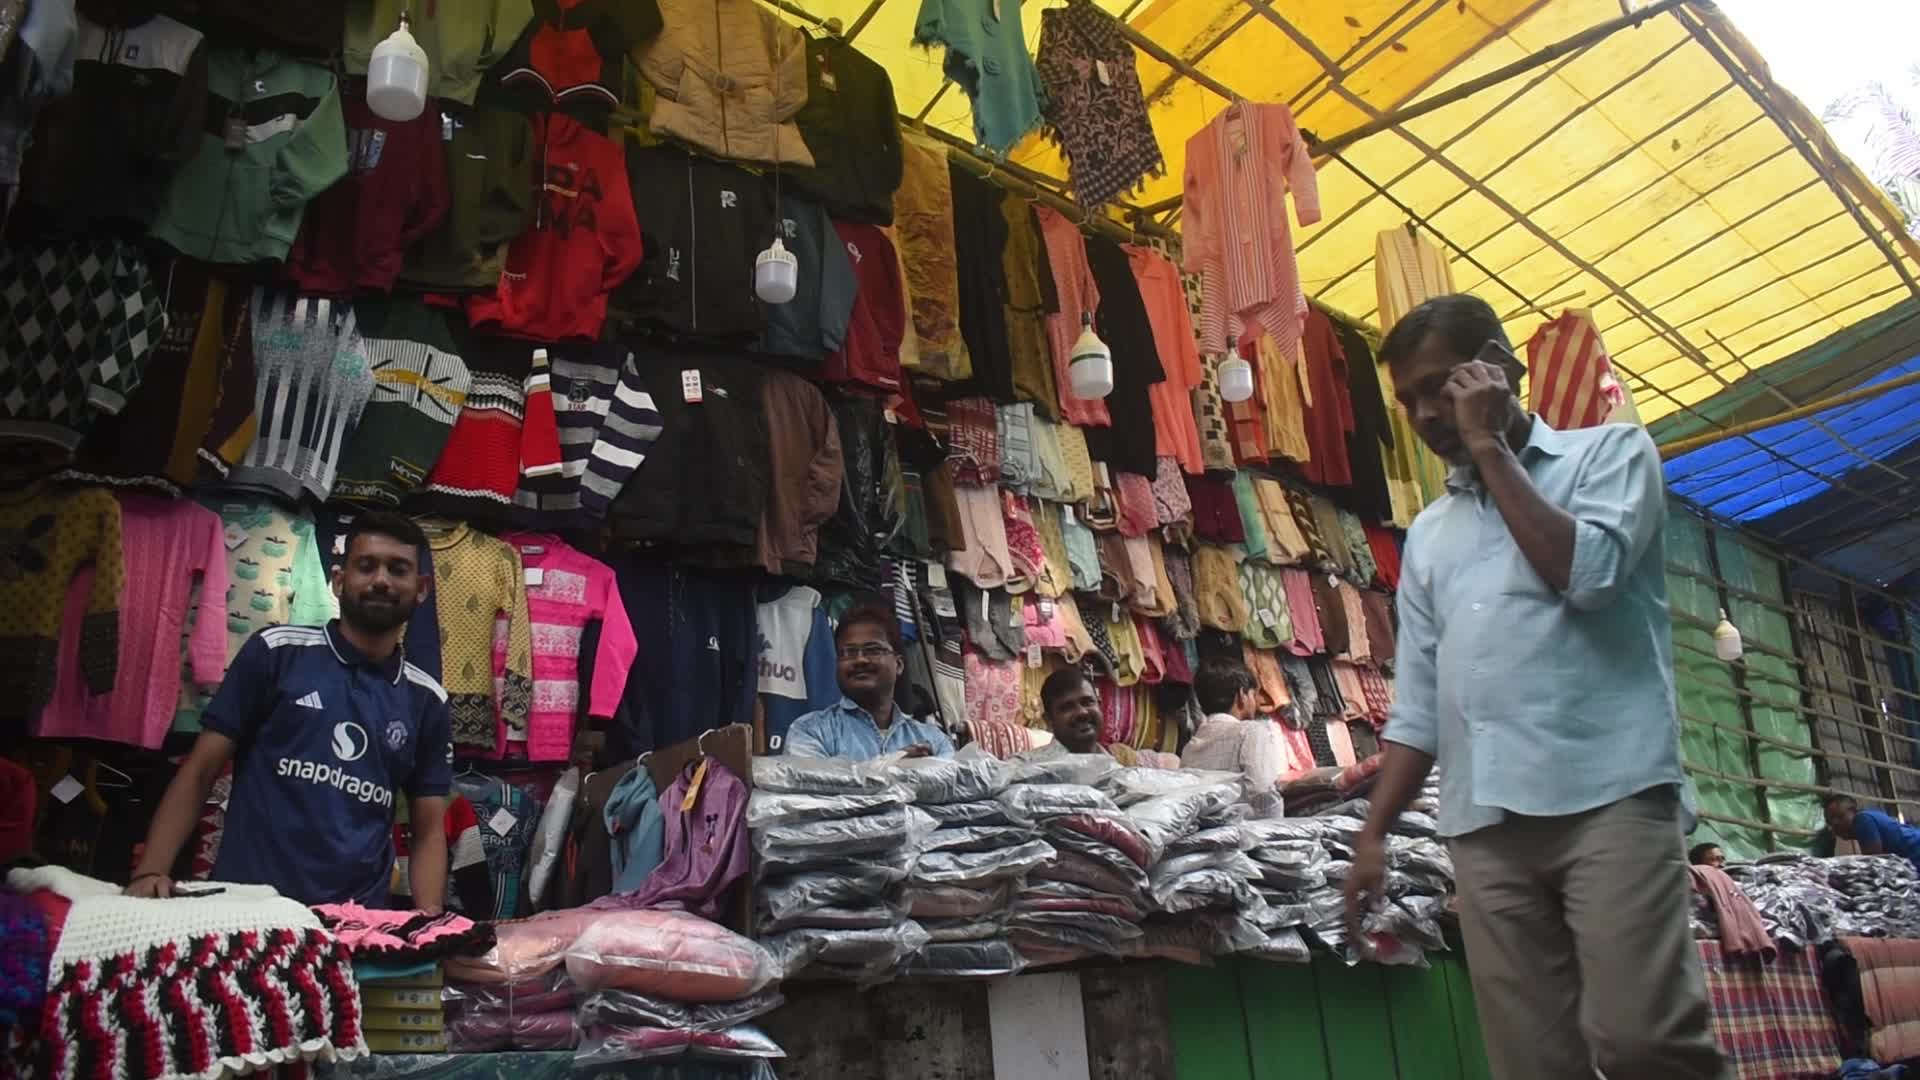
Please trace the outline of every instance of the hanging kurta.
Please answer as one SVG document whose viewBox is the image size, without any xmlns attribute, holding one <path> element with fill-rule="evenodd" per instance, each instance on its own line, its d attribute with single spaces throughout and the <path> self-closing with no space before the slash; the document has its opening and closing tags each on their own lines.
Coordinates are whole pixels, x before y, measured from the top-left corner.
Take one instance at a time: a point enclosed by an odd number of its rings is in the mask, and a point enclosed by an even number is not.
<svg viewBox="0 0 1920 1080">
<path fill-rule="evenodd" d="M 1429 298 L 1456 292 L 1446 254 L 1425 236 L 1411 227 L 1396 227 L 1377 234 L 1375 267 L 1380 323 L 1388 331 L 1409 311 Z M 1410 526 L 1413 518 L 1426 503 L 1444 493 L 1446 464 L 1421 446 L 1402 407 L 1397 403 L 1384 370 L 1380 372 L 1384 397 L 1390 404 L 1393 444 L 1387 463 L 1394 504 L 1394 524 L 1402 528 Z"/>
</svg>

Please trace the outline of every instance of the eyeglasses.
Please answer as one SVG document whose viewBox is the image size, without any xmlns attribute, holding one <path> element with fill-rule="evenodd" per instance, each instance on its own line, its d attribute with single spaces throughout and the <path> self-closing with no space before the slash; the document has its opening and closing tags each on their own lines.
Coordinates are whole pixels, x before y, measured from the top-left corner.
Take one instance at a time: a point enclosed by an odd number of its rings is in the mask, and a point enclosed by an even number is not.
<svg viewBox="0 0 1920 1080">
<path fill-rule="evenodd" d="M 838 657 L 843 660 L 868 659 L 877 660 L 894 654 L 894 650 L 887 645 L 876 643 L 840 647 L 837 651 Z"/>
</svg>

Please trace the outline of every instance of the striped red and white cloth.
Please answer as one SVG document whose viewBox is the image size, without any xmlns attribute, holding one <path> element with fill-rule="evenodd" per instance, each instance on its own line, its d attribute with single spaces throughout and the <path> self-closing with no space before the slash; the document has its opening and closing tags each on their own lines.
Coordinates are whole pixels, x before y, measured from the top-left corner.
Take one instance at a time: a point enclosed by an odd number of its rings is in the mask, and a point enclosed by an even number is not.
<svg viewBox="0 0 1920 1080">
<path fill-rule="evenodd" d="M 1570 309 L 1541 326 L 1527 342 L 1529 407 L 1557 431 L 1603 424 L 1625 397 L 1589 310 Z"/>
<path fill-rule="evenodd" d="M 1817 949 L 1783 949 L 1775 960 L 1769 963 L 1756 956 L 1727 956 L 1718 941 L 1697 941 L 1704 970 L 1713 1032 L 1719 1049 L 1741 1080 L 1810 1080 L 1835 1076 L 1841 1063 L 1843 1035 L 1823 986 Z"/>
</svg>

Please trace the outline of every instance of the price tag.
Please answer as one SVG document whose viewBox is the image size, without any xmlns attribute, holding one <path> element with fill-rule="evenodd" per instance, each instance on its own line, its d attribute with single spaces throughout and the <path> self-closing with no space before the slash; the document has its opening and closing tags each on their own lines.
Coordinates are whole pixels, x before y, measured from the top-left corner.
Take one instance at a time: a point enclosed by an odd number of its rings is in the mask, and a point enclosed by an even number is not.
<svg viewBox="0 0 1920 1080">
<path fill-rule="evenodd" d="M 925 566 L 929 585 L 936 589 L 946 589 L 949 583 L 946 568 L 939 562 L 925 562 Z"/>
<path fill-rule="evenodd" d="M 1063 521 L 1066 526 L 1073 526 L 1077 524 L 1074 508 L 1071 504 L 1062 504 Z"/>
<path fill-rule="evenodd" d="M 1096 75 L 1103 86 L 1112 86 L 1112 79 L 1110 70 L 1105 61 L 1096 59 L 1095 66 Z"/>
<path fill-rule="evenodd" d="M 497 835 L 506 836 L 518 822 L 516 816 L 503 807 L 488 819 L 487 827 Z"/>
<path fill-rule="evenodd" d="M 1046 598 L 1042 598 L 1039 603 L 1039 609 L 1044 619 L 1050 620 L 1055 616 L 1056 605 L 1054 600 Z"/>
<path fill-rule="evenodd" d="M 542 585 L 544 580 L 544 569 L 539 567 L 527 567 L 524 572 L 526 587 L 537 587 Z"/>
<path fill-rule="evenodd" d="M 1337 589 L 1341 581 L 1336 573 L 1328 573 L 1328 581 L 1329 587 Z"/>
<path fill-rule="evenodd" d="M 224 531 L 224 542 L 229 551 L 236 550 L 246 542 L 247 534 L 245 530 L 236 524 L 229 524 Z"/>
<path fill-rule="evenodd" d="M 337 534 L 334 538 L 332 546 L 332 554 L 337 555 L 344 555 L 346 552 L 346 534 Z"/>
<path fill-rule="evenodd" d="M 1263 608 L 1258 611 L 1257 616 L 1261 624 L 1271 629 L 1277 627 L 1277 618 L 1275 612 L 1270 608 Z"/>
<path fill-rule="evenodd" d="M 890 425 L 896 425 L 900 422 L 898 416 L 895 410 L 891 406 L 883 408 L 883 417 L 886 423 Z"/>
<path fill-rule="evenodd" d="M 65 776 L 51 788 L 50 793 L 54 798 L 63 804 L 69 803 L 84 791 L 84 786 L 70 774 Z"/>
<path fill-rule="evenodd" d="M 1121 604 L 1117 600 L 1112 604 L 1110 622 L 1116 624 L 1120 623 L 1123 616 Z"/>
<path fill-rule="evenodd" d="M 935 593 L 934 600 L 934 607 L 936 614 L 943 618 L 957 618 L 958 614 L 955 600 L 950 592 Z"/>
<path fill-rule="evenodd" d="M 544 554 L 545 550 L 544 546 L 538 545 L 525 545 L 520 548 L 523 555 L 537 555 Z"/>
<path fill-rule="evenodd" d="M 1030 644 L 1027 649 L 1027 663 L 1029 667 L 1037 668 L 1041 666 L 1042 660 L 1042 647 L 1038 644 Z"/>
<path fill-rule="evenodd" d="M 701 403 L 704 399 L 701 374 L 698 369 L 683 369 L 681 373 L 681 382 L 684 402 L 692 404 Z"/>
<path fill-rule="evenodd" d="M 442 117 L 441 136 L 444 142 L 451 142 L 455 133 L 455 125 L 453 117 L 451 115 L 443 113 Z"/>
</svg>

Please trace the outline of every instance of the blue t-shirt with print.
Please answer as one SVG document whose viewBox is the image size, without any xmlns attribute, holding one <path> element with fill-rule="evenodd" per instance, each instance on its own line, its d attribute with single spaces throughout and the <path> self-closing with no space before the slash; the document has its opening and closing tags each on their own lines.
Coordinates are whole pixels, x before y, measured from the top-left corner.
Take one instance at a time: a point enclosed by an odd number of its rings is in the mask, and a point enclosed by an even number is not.
<svg viewBox="0 0 1920 1080">
<path fill-rule="evenodd" d="M 446 694 L 437 682 L 397 653 L 382 663 L 369 659 L 341 635 L 337 619 L 324 627 L 277 626 L 263 629 L 245 642 L 203 717 L 204 727 L 236 741 L 234 776 L 214 877 L 221 881 L 270 885 L 286 896 L 310 904 L 356 901 L 373 908 L 386 906 L 394 858 L 392 826 L 396 790 L 412 797 L 446 796 L 451 788 L 452 754 Z"/>
<path fill-rule="evenodd" d="M 1876 845 L 1883 853 L 1902 856 L 1920 868 L 1920 829 L 1902 823 L 1884 812 L 1873 810 L 1856 811 L 1854 822 L 1855 838 L 1864 845 Z"/>
</svg>

